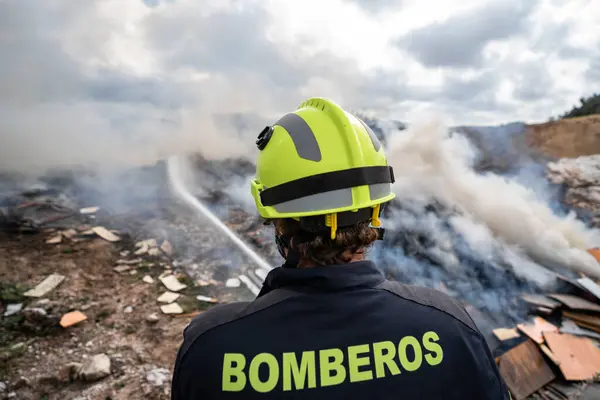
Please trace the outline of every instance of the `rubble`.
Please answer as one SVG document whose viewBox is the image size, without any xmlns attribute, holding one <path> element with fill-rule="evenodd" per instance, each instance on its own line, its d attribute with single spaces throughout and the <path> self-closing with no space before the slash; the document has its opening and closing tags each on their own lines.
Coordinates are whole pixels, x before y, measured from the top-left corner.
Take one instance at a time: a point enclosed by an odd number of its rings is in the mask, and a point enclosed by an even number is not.
<svg viewBox="0 0 600 400">
<path fill-rule="evenodd" d="M 162 312 L 165 314 L 179 314 L 183 313 L 183 309 L 182 308 L 178 303 L 174 302 L 171 303 L 166 305 L 163 305 L 160 307 Z"/>
<path fill-rule="evenodd" d="M 168 290 L 172 292 L 178 292 L 186 288 L 188 286 L 184 284 L 183 284 L 173 275 L 166 275 L 168 276 L 159 277 L 159 279 Z"/>
<path fill-rule="evenodd" d="M 152 385 L 156 387 L 160 387 L 169 382 L 170 380 L 170 371 L 164 368 L 156 368 L 149 371 L 146 375 L 146 380 Z"/>
<path fill-rule="evenodd" d="M 38 298 L 44 296 L 54 289 L 64 281 L 65 276 L 58 274 L 52 274 L 39 284 L 35 288 L 24 293 L 24 296 L 30 297 L 34 297 Z"/>
<path fill-rule="evenodd" d="M 122 239 L 116 235 L 112 232 L 101 226 L 97 226 L 92 228 L 93 232 L 95 233 L 102 238 L 110 242 L 117 242 Z"/>
<path fill-rule="evenodd" d="M 171 303 L 178 299 L 180 296 L 180 294 L 166 291 L 168 292 L 165 292 L 160 296 L 157 299 L 158 302 L 167 303 Z"/>
<path fill-rule="evenodd" d="M 496 358 L 501 374 L 508 386 L 515 400 L 531 398 L 571 399 L 576 390 L 580 393 L 600 393 L 600 387 L 586 383 L 600 379 L 600 300 L 597 296 L 598 284 L 585 276 L 574 280 L 560 276 L 565 292 L 533 295 L 525 294 L 522 299 L 530 308 L 530 312 L 535 315 L 531 320 L 517 325 L 516 329 L 508 328 L 495 329 L 494 334 L 502 344 L 497 348 L 504 349 Z M 547 320 L 539 316 L 544 309 Z M 582 385 L 578 389 L 575 385 Z"/>
<path fill-rule="evenodd" d="M 64 328 L 65 328 L 78 324 L 86 320 L 87 320 L 87 316 L 81 312 L 79 311 L 75 311 L 64 314 L 61 318 L 59 324 Z"/>
<path fill-rule="evenodd" d="M 81 378 L 87 381 L 96 381 L 105 378 L 111 374 L 111 361 L 109 357 L 105 354 L 98 354 L 95 355 L 85 362 L 78 373 Z"/>
</svg>

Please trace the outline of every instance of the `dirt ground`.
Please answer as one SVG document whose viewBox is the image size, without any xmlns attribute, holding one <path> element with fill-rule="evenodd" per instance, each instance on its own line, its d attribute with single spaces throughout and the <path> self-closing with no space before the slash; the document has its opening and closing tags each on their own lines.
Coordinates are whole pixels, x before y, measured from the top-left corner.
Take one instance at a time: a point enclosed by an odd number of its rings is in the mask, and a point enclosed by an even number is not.
<svg viewBox="0 0 600 400">
<path fill-rule="evenodd" d="M 191 316 L 173 316 L 162 314 L 156 299 L 165 290 L 157 278 L 164 270 L 161 266 L 134 268 L 136 273 L 117 273 L 113 269 L 120 252 L 119 246 L 99 238 L 75 243 L 46 244 L 47 235 L 15 236 L 10 237 L 0 233 L 0 279 L 2 302 L 0 314 L 0 398 L 31 399 L 169 399 L 171 372 L 184 327 L 190 322 Z M 101 352 L 111 359 L 110 376 L 90 383 L 73 376 L 71 363 L 83 363 Z M 52 273 L 62 274 L 67 278 L 55 289 L 41 299 L 23 298 L 24 290 L 34 287 Z M 31 321 L 23 317 L 22 312 L 14 316 L 2 317 L 6 304 L 17 301 L 24 302 L 23 308 L 45 309 L 46 317 Z M 57 322 L 61 315 L 75 309 L 87 314 L 88 320 L 64 329 Z M 141 279 L 146 275 L 154 276 L 154 283 L 146 283 Z M 147 317 L 153 313 L 159 321 L 152 321 Z"/>
</svg>

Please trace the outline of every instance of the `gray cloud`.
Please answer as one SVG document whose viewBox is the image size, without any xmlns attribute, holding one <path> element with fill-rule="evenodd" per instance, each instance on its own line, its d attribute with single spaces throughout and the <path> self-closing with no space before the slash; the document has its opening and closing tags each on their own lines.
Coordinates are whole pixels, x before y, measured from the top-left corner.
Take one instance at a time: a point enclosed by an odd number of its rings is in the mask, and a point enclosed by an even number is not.
<svg viewBox="0 0 600 400">
<path fill-rule="evenodd" d="M 424 65 L 430 67 L 452 67 L 459 68 L 480 66 L 483 61 L 483 51 L 487 44 L 492 41 L 508 39 L 525 32 L 528 26 L 527 21 L 529 16 L 537 1 L 533 0 L 525 2 L 503 0 L 499 0 L 489 4 L 485 4 L 472 11 L 452 17 L 443 22 L 430 25 L 410 32 L 397 40 L 397 45 L 412 54 Z"/>
<path fill-rule="evenodd" d="M 394 8 L 398 8 L 402 6 L 402 0 L 347 0 L 348 2 L 357 4 L 364 10 L 370 13 L 379 13 Z"/>
</svg>

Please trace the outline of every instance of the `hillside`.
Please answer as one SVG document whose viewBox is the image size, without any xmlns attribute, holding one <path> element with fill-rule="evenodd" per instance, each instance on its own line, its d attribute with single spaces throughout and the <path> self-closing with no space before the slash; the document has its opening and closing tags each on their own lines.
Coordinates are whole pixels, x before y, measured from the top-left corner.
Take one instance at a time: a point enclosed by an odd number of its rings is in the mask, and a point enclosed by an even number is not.
<svg viewBox="0 0 600 400">
<path fill-rule="evenodd" d="M 561 158 L 572 158 L 587 155 L 600 154 L 600 115 L 590 115 L 587 116 L 557 120 L 539 124 L 527 125 L 526 130 L 526 136 L 528 145 L 538 149 L 544 154 L 552 157 Z"/>
</svg>

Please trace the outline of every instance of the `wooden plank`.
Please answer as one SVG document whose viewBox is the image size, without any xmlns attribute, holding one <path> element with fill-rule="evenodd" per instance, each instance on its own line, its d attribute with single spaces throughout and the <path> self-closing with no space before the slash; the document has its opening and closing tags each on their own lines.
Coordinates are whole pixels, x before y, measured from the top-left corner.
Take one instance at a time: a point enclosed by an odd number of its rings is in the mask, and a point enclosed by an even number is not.
<svg viewBox="0 0 600 400">
<path fill-rule="evenodd" d="M 539 344 L 543 344 L 544 342 L 543 332 L 558 332 L 558 327 L 550 323 L 544 319 L 540 317 L 536 317 L 533 319 L 533 323 L 522 324 L 518 324 L 517 328 L 526 335 L 534 341 Z"/>
<path fill-rule="evenodd" d="M 526 398 L 550 382 L 555 379 L 555 375 L 541 353 L 537 345 L 532 340 L 527 340 L 501 356 L 499 360 L 499 369 L 502 376 L 514 397 L 514 400 L 521 400 Z"/>
<path fill-rule="evenodd" d="M 493 330 L 494 335 L 501 341 L 509 340 L 511 339 L 520 337 L 520 334 L 518 333 L 516 328 L 499 328 Z"/>
<path fill-rule="evenodd" d="M 575 312 L 563 311 L 563 316 L 572 320 L 579 324 L 581 322 L 587 325 L 595 326 L 598 329 L 600 329 L 600 316 L 595 315 L 591 315 L 583 313 Z"/>
<path fill-rule="evenodd" d="M 592 248 L 594 249 L 589 249 L 587 250 L 590 254 L 596 258 L 596 260 L 600 262 L 600 249 L 596 248 Z"/>
<path fill-rule="evenodd" d="M 596 302 L 600 302 L 600 285 L 599 285 L 587 277 L 582 278 L 578 279 L 578 283 L 583 287 L 590 293 L 595 297 Z"/>
<path fill-rule="evenodd" d="M 600 312 L 600 305 L 596 304 L 577 296 L 561 294 L 551 294 L 550 297 L 562 303 L 572 310 L 578 310 L 587 311 Z"/>
<path fill-rule="evenodd" d="M 600 349 L 597 348 L 590 339 L 571 335 L 552 332 L 544 332 L 544 337 L 548 346 L 556 358 L 560 363 L 559 367 L 565 379 L 569 381 L 578 381 L 592 379 L 600 372 Z"/>
<path fill-rule="evenodd" d="M 526 302 L 535 306 L 547 308 L 553 310 L 560 307 L 561 303 L 543 295 L 526 294 L 521 296 L 522 300 Z"/>
</svg>

